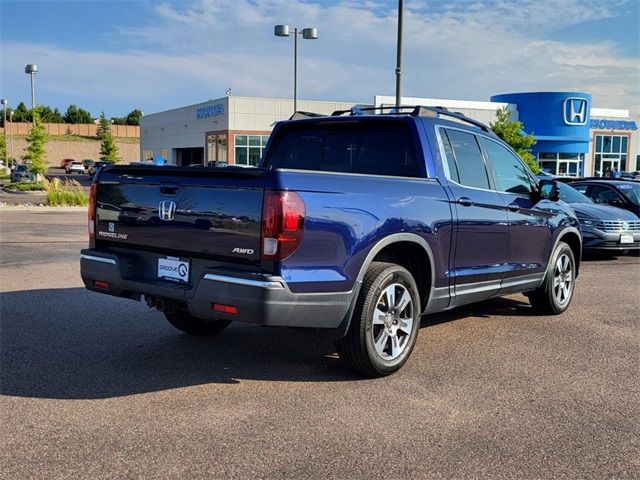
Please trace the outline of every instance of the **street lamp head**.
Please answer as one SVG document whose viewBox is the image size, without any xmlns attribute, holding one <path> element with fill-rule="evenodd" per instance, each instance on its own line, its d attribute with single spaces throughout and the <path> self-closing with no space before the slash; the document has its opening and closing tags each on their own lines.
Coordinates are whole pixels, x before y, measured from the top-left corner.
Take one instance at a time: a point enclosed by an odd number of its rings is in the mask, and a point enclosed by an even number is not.
<svg viewBox="0 0 640 480">
<path fill-rule="evenodd" d="M 303 39 L 317 39 L 318 35 L 317 28 L 303 28 L 302 33 Z"/>
<path fill-rule="evenodd" d="M 27 64 L 25 68 L 25 73 L 28 74 L 33 74 L 37 73 L 38 69 L 36 64 Z"/>
<path fill-rule="evenodd" d="M 7 103 L 8 105 L 8 100 L 6 99 L 2 99 L 1 98 L 0 103 L 6 107 Z"/>
<path fill-rule="evenodd" d="M 280 37 L 286 37 L 290 36 L 289 30 L 289 26 L 287 25 L 276 25 L 274 28 L 274 35 Z"/>
</svg>

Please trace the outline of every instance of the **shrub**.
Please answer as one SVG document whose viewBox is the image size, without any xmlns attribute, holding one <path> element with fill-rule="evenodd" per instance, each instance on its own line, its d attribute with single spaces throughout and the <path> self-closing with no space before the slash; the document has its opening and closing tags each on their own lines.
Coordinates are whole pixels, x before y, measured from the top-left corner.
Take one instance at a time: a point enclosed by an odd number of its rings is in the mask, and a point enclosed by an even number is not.
<svg viewBox="0 0 640 480">
<path fill-rule="evenodd" d="M 46 154 L 45 149 L 46 137 L 45 130 L 40 118 L 40 114 L 42 107 L 38 106 L 32 111 L 33 121 L 33 125 L 30 132 L 26 138 L 28 145 L 27 152 L 22 158 L 30 163 L 29 170 L 35 175 L 38 180 L 47 172 L 48 168 L 46 161 Z"/>
<path fill-rule="evenodd" d="M 35 191 L 43 191 L 45 188 L 43 182 L 16 182 L 5 185 L 5 188 L 18 191 L 24 192 Z"/>
<path fill-rule="evenodd" d="M 82 185 L 75 180 L 70 180 L 72 179 L 61 181 L 56 177 L 50 181 L 46 180 L 43 182 L 44 188 L 47 193 L 47 201 L 49 206 L 84 206 L 88 205 L 88 198 L 83 189 Z"/>
</svg>

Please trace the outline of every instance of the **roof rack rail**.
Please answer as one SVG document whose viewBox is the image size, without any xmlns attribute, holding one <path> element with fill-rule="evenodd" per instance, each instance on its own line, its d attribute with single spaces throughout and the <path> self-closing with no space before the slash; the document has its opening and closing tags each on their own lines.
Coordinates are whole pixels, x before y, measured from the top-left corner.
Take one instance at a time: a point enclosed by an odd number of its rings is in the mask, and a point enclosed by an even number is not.
<svg viewBox="0 0 640 480">
<path fill-rule="evenodd" d="M 297 120 L 309 118 L 313 118 L 324 117 L 328 115 L 313 112 L 299 111 L 295 111 L 289 119 L 290 120 Z"/>
<path fill-rule="evenodd" d="M 455 118 L 461 121 L 478 127 L 482 130 L 489 133 L 493 133 L 493 131 L 485 124 L 474 119 L 468 117 L 458 112 L 452 112 L 443 107 L 428 107 L 417 105 L 411 114 L 414 116 L 428 116 L 432 117 L 437 116 L 446 116 Z"/>
<path fill-rule="evenodd" d="M 361 108 L 353 107 L 347 110 L 338 110 L 333 112 L 330 116 L 340 116 L 347 113 L 353 116 L 358 116 L 363 115 L 367 111 L 389 110 L 388 114 L 402 113 L 401 110 L 410 110 L 410 116 L 431 117 L 447 116 L 475 126 L 488 133 L 493 133 L 491 129 L 485 124 L 474 119 L 470 118 L 459 112 L 453 112 L 442 106 L 429 107 L 420 105 L 412 106 L 387 106 L 369 107 Z"/>
<path fill-rule="evenodd" d="M 376 107 L 353 107 L 347 110 L 337 110 L 332 113 L 331 116 L 340 116 L 346 113 L 348 113 L 353 116 L 363 115 L 367 111 L 390 110 L 395 110 L 395 112 L 389 112 L 392 113 L 397 113 L 398 109 L 394 106 L 380 106 Z M 414 106 L 400 106 L 399 109 L 414 109 Z"/>
</svg>

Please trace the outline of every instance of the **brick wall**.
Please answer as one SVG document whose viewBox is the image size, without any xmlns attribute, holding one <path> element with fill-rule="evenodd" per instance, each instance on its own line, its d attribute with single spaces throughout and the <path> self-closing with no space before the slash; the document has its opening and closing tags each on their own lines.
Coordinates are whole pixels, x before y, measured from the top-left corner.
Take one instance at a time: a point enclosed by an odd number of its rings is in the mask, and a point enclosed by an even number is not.
<svg viewBox="0 0 640 480">
<path fill-rule="evenodd" d="M 88 159 L 99 160 L 100 141 L 82 140 L 74 141 L 56 140 L 50 138 L 45 145 L 45 149 L 47 157 L 46 161 L 51 166 L 59 166 L 62 159 L 67 158 L 72 158 L 76 160 Z M 140 161 L 140 147 L 139 142 L 132 143 L 128 142 L 119 142 L 115 139 L 120 158 L 125 162 Z M 14 145 L 13 154 L 14 158 L 19 159 L 26 153 L 27 144 L 25 138 L 13 138 Z M 7 150 L 8 155 L 11 156 L 11 143 L 8 141 Z"/>
</svg>

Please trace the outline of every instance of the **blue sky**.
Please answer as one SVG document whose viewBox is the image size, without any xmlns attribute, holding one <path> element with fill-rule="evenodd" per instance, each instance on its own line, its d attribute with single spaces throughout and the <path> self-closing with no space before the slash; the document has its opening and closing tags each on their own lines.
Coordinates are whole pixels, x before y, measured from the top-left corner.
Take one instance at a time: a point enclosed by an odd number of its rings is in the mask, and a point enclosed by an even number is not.
<svg viewBox="0 0 640 480">
<path fill-rule="evenodd" d="M 374 95 L 394 95 L 396 1 L 356 0 L 186 0 L 178 2 L 136 1 L 0 1 L 1 59 L 0 95 L 13 105 L 30 99 L 29 80 L 24 73 L 24 64 L 37 62 L 36 101 L 64 110 L 71 102 L 88 109 L 96 116 L 103 109 L 108 116 L 120 116 L 137 107 L 149 113 L 222 96 L 230 86 L 236 95 L 282 97 L 292 96 L 292 40 L 273 37 L 272 30 L 275 23 L 318 27 L 320 39 L 300 42 L 299 97 L 310 99 L 371 102 Z M 464 1 L 406 0 L 403 92 L 408 96 L 484 100 L 497 93 L 554 90 L 592 92 L 595 107 L 628 108 L 637 116 L 640 112 L 640 0 L 478 0 Z"/>
</svg>

